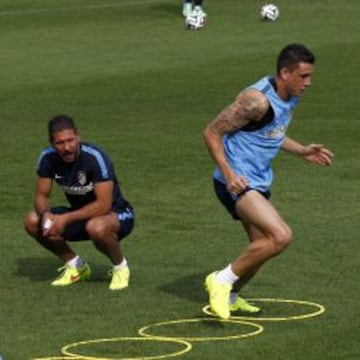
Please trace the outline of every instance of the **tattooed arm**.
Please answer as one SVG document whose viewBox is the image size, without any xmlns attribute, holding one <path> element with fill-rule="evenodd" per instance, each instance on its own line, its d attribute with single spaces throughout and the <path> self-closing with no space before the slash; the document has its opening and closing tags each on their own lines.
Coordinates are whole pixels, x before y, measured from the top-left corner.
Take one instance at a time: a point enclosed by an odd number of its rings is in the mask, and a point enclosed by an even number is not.
<svg viewBox="0 0 360 360">
<path fill-rule="evenodd" d="M 225 134 L 233 132 L 245 126 L 251 122 L 256 122 L 261 120 L 268 110 L 269 106 L 267 98 L 260 92 L 254 89 L 250 89 L 244 91 L 239 94 L 235 101 L 218 114 L 214 120 L 205 128 L 203 135 L 206 144 L 212 157 L 227 181 L 228 190 L 233 193 L 241 193 L 248 185 L 246 178 L 241 176 L 236 176 L 230 167 L 225 156 L 222 139 Z"/>
</svg>

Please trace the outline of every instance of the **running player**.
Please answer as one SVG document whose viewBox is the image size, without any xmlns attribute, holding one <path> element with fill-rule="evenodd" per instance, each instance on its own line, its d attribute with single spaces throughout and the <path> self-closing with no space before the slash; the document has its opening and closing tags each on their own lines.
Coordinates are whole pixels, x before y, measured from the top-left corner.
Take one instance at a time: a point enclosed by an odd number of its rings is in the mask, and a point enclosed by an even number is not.
<svg viewBox="0 0 360 360">
<path fill-rule="evenodd" d="M 224 109 L 204 130 L 205 142 L 217 166 L 214 173 L 214 184 L 216 195 L 234 219 L 241 221 L 249 239 L 249 243 L 242 253 L 223 269 L 212 273 L 206 277 L 205 286 L 209 294 L 209 300 L 212 311 L 220 317 L 226 319 L 230 317 L 231 311 L 241 311 L 255 314 L 261 310 L 238 295 L 239 291 L 257 272 L 266 261 L 282 252 L 290 243 L 293 232 L 269 200 L 271 183 L 273 178 L 271 163 L 280 149 L 284 150 L 312 163 L 323 166 L 331 165 L 333 153 L 320 144 L 303 145 L 287 136 L 286 132 L 298 99 L 311 84 L 311 76 L 314 68 L 315 58 L 311 51 L 301 44 L 289 44 L 281 50 L 277 60 L 277 76 L 266 76 L 240 93 L 234 102 Z"/>
</svg>

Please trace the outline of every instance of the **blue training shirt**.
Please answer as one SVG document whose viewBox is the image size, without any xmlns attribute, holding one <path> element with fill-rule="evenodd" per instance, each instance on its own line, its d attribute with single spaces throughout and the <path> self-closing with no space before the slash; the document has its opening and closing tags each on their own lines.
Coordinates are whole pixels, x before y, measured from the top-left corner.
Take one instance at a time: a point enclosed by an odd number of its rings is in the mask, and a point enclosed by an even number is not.
<svg viewBox="0 0 360 360">
<path fill-rule="evenodd" d="M 287 101 L 282 100 L 276 92 L 274 79 L 270 76 L 266 76 L 247 88 L 252 89 L 256 89 L 262 92 L 267 98 L 274 113 L 272 121 L 266 123 L 259 128 L 255 126 L 242 128 L 230 134 L 226 134 L 223 139 L 223 143 L 226 157 L 232 170 L 238 175 L 243 175 L 248 179 L 250 188 L 265 192 L 269 190 L 273 179 L 273 172 L 271 168 L 272 161 L 279 151 L 285 137 L 286 131 L 291 120 L 294 107 L 298 104 L 298 97 L 292 97 Z M 220 171 L 218 167 L 216 167 L 213 175 L 215 179 L 225 184 L 226 180 Z"/>
<path fill-rule="evenodd" d="M 96 199 L 93 186 L 97 183 L 110 180 L 114 182 L 113 195 L 112 210 L 116 212 L 120 212 L 128 207 L 129 203 L 123 196 L 120 187 L 113 165 L 108 155 L 101 149 L 92 143 L 80 142 L 80 151 L 78 159 L 71 163 L 64 162 L 57 154 L 54 148 L 50 146 L 44 149 L 41 153 L 38 162 L 37 173 L 39 177 L 43 177 L 52 178 L 61 188 L 71 206 L 76 209 L 80 208 Z"/>
</svg>

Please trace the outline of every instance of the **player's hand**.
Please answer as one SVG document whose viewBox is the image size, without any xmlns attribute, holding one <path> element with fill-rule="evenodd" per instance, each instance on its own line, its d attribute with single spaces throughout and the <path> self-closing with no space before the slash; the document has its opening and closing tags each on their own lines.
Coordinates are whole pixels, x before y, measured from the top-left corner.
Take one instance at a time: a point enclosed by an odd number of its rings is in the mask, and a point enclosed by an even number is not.
<svg viewBox="0 0 360 360">
<path fill-rule="evenodd" d="M 46 237 L 49 233 L 52 227 L 53 223 L 53 215 L 51 212 L 47 211 L 48 212 L 44 212 L 41 219 L 41 223 L 42 235 Z"/>
<path fill-rule="evenodd" d="M 303 159 L 309 162 L 314 163 L 321 166 L 327 166 L 331 165 L 334 155 L 331 151 L 324 147 L 324 145 L 320 144 L 310 144 L 304 148 L 304 150 L 301 156 Z"/>
<path fill-rule="evenodd" d="M 54 239 L 62 238 L 61 234 L 66 225 L 64 217 L 62 215 L 58 215 L 48 212 L 44 214 L 42 222 L 42 226 L 43 236 L 46 237 L 50 238 L 56 240 Z"/>
<path fill-rule="evenodd" d="M 241 175 L 237 176 L 236 175 L 227 180 L 227 190 L 232 194 L 239 194 L 246 190 L 249 186 L 249 183 L 246 177 Z"/>
</svg>

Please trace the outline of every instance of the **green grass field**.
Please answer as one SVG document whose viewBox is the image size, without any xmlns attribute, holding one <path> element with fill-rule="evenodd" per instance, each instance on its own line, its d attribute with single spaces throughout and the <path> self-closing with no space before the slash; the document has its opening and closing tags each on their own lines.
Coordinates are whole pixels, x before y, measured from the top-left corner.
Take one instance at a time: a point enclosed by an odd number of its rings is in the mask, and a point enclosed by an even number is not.
<svg viewBox="0 0 360 360">
<path fill-rule="evenodd" d="M 284 254 L 268 263 L 260 274 L 244 291 L 245 297 L 304 300 L 324 305 L 326 313 L 304 320 L 255 322 L 265 327 L 259 336 L 222 341 L 191 341 L 193 350 L 175 357 L 186 360 L 244 359 L 249 360 L 360 359 L 359 202 L 360 170 L 358 76 L 360 52 L 359 1 L 311 0 L 277 0 L 281 16 L 275 24 L 259 22 L 260 1 L 207 0 L 208 24 L 202 32 L 192 32 L 184 29 L 180 0 L 0 0 L 1 192 L 0 213 L 1 235 L 0 354 L 4 360 L 61 359 L 63 346 L 87 340 L 122 338 L 118 341 L 92 343 L 67 350 L 82 355 L 77 359 L 165 358 L 184 349 L 184 344 L 136 339 L 140 328 L 151 325 L 150 331 L 162 336 L 210 338 L 243 334 L 255 330 L 249 325 L 198 320 L 155 327 L 157 323 L 205 317 L 201 311 L 207 300 L 202 283 L 206 274 L 227 264 L 244 247 L 246 239 L 242 229 L 229 218 L 213 194 L 211 176 L 213 165 L 202 140 L 202 128 L 245 86 L 267 73 L 274 73 L 276 53 L 288 42 L 302 42 L 315 52 L 317 62 L 312 85 L 296 112 L 288 134 L 304 143 L 325 143 L 336 154 L 333 166 L 327 169 L 307 165 L 289 155 L 281 154 L 275 162 L 276 179 L 272 189 L 273 201 L 294 230 L 295 240 Z M 113 158 L 125 194 L 136 208 L 137 227 L 123 244 L 132 272 L 131 285 L 125 292 L 109 292 L 107 273 L 110 263 L 89 243 L 76 244 L 75 248 L 92 265 L 94 276 L 90 282 L 59 290 L 48 286 L 62 263 L 39 246 L 24 233 L 22 222 L 33 201 L 36 163 L 39 152 L 47 143 L 47 119 L 58 113 L 68 113 L 76 118 L 83 139 L 100 144 Z M 266 302 L 263 316 L 285 317 L 315 311 L 308 305 Z M 62 195 L 54 191 L 54 202 L 63 203 Z"/>
</svg>

